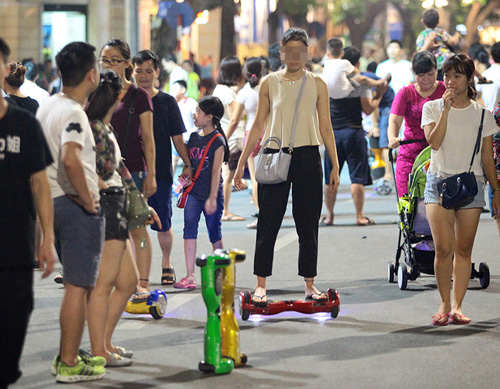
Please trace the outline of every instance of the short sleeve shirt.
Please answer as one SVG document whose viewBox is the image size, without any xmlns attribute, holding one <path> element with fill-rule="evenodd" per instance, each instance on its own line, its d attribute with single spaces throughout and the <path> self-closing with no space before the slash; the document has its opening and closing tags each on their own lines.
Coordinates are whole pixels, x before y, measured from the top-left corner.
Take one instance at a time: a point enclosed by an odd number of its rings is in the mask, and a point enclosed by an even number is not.
<svg viewBox="0 0 500 389">
<path fill-rule="evenodd" d="M 354 89 L 354 86 L 349 82 L 348 76 L 353 72 L 355 68 L 348 60 L 342 59 L 330 59 L 325 62 L 323 73 L 323 77 L 327 85 L 330 97 L 335 99 L 347 97 Z"/>
<path fill-rule="evenodd" d="M 246 83 L 242 89 L 237 93 L 236 100 L 238 102 L 244 106 L 247 116 L 246 126 L 245 127 L 246 131 L 249 131 L 251 128 L 255 119 L 257 110 L 258 102 L 258 91 L 259 87 L 252 88 L 249 83 Z"/>
<path fill-rule="evenodd" d="M 172 183 L 173 179 L 172 166 L 171 159 L 172 161 L 171 137 L 182 134 L 186 131 L 177 102 L 174 97 L 163 92 L 159 91 L 157 95 L 152 100 L 154 112 L 153 115 L 153 125 L 156 153 L 156 179 L 159 181 L 166 181 Z"/>
<path fill-rule="evenodd" d="M 153 111 L 153 104 L 149 93 L 145 90 L 132 84 L 112 116 L 111 123 L 118 136 L 117 139 L 125 159 L 125 164 L 131 173 L 146 170 L 146 166 L 142 139 L 141 135 L 140 120 L 139 116 L 145 112 L 149 111 Z M 129 112 L 129 108 L 133 108 L 133 112 L 131 116 L 127 146 L 125 144 L 125 138 Z M 133 94 L 136 89 L 134 101 L 134 106 L 130 107 L 132 101 Z"/>
<path fill-rule="evenodd" d="M 98 176 L 96 172 L 96 163 L 95 142 L 88 118 L 81 105 L 77 102 L 62 94 L 58 94 L 51 97 L 43 103 L 37 112 L 37 116 L 42 126 L 50 150 L 54 161 L 47 169 L 53 198 L 69 194 L 77 194 L 66 175 L 66 171 L 61 161 L 61 149 L 66 143 L 73 142 L 81 146 L 81 153 L 87 184 L 90 190 L 95 192 L 97 197 L 99 192 L 98 185 Z"/>
<path fill-rule="evenodd" d="M 218 136 L 211 145 L 199 176 L 190 194 L 202 202 L 209 198 L 210 190 L 214 155 L 218 148 L 224 147 L 225 143 L 223 136 Z M 187 144 L 190 158 L 195 173 L 201 160 L 204 151 L 208 143 L 217 131 L 204 136 L 201 136 L 199 131 L 192 133 Z M 221 174 L 218 195 L 222 195 L 223 185 L 222 175 Z"/>
<path fill-rule="evenodd" d="M 441 28 L 437 28 L 433 29 L 428 28 L 420 32 L 416 40 L 416 45 L 417 51 L 420 51 L 424 44 L 426 39 L 431 33 L 436 32 L 436 37 L 435 39 L 440 45 L 430 51 L 435 56 L 439 70 L 442 68 L 447 58 L 453 54 L 446 44 L 450 36 L 445 30 Z"/>
<path fill-rule="evenodd" d="M 0 222 L 4 227 L 0 236 L 0 268 L 25 267 L 31 267 L 34 256 L 33 252 L 34 232 L 33 226 L 36 214 L 30 179 L 32 175 L 45 169 L 53 161 L 40 125 L 33 115 L 16 107 L 9 106 L 4 117 L 0 119 Z"/>
<path fill-rule="evenodd" d="M 461 109 L 451 108 L 448 116 L 446 132 L 445 136 L 438 150 L 431 150 L 431 162 L 430 171 L 434 174 L 438 174 L 441 172 L 447 174 L 458 174 L 468 170 L 476 141 L 481 120 L 481 115 L 483 110 L 485 111 L 482 134 L 482 138 L 495 134 L 498 130 L 495 120 L 492 114 L 475 102 L 471 102 L 469 106 Z M 443 99 L 438 99 L 424 104 L 421 124 L 422 128 L 426 125 L 433 123 L 437 123 L 444 106 Z M 484 175 L 481 163 L 481 151 L 474 158 L 472 170 L 476 176 L 482 176 Z"/>
</svg>

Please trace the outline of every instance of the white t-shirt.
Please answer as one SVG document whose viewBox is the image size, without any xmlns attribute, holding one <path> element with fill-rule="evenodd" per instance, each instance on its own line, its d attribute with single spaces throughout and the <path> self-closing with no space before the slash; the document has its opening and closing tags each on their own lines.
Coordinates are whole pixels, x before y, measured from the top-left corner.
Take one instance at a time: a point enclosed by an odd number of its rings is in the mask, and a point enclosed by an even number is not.
<svg viewBox="0 0 500 389">
<path fill-rule="evenodd" d="M 40 122 L 53 158 L 55 162 L 50 165 L 47 169 L 53 199 L 54 198 L 68 194 L 77 194 L 66 175 L 66 172 L 61 160 L 61 150 L 63 145 L 69 142 L 74 142 L 82 146 L 81 154 L 86 178 L 89 189 L 94 192 L 97 198 L 99 194 L 98 185 L 98 176 L 96 172 L 96 162 L 95 143 L 92 131 L 87 116 L 79 103 L 61 94 L 57 94 L 52 96 L 38 109 L 36 117 Z"/>
<path fill-rule="evenodd" d="M 412 65 L 410 61 L 406 60 L 401 60 L 397 62 L 393 62 L 389 60 L 386 60 L 379 64 L 376 70 L 376 75 L 380 78 L 384 78 L 389 72 L 391 75 L 391 81 L 389 85 L 393 88 L 394 92 L 396 93 L 403 87 L 408 85 L 414 81 L 414 76 L 412 70 Z"/>
<path fill-rule="evenodd" d="M 431 162 L 430 169 L 431 173 L 439 175 L 440 172 L 447 174 L 458 174 L 468 170 L 476 141 L 481 120 L 481 116 L 483 107 L 473 101 L 467 108 L 459 109 L 452 107 L 448 115 L 447 127 L 445 136 L 441 145 L 438 150 L 431 150 Z M 422 112 L 421 127 L 433 123 L 437 123 L 444 106 L 443 99 L 438 99 L 424 104 Z M 482 138 L 492 135 L 498 131 L 493 115 L 487 109 L 485 112 L 483 125 Z M 476 176 L 484 176 L 481 162 L 481 151 L 474 158 L 472 170 Z M 481 138 L 481 148 L 483 142 Z"/>
<path fill-rule="evenodd" d="M 246 83 L 242 89 L 238 93 L 236 97 L 236 101 L 243 105 L 245 109 L 247 115 L 247 119 L 245 129 L 248 132 L 251 128 L 255 119 L 257 110 L 258 102 L 258 98 L 259 84 L 254 88 L 251 87 L 249 83 Z"/>
<path fill-rule="evenodd" d="M 354 87 L 349 80 L 347 76 L 354 72 L 355 67 L 347 60 L 343 59 L 330 59 L 325 62 L 322 77 L 327 85 L 330 97 L 334 99 L 341 99 L 347 97 L 354 89 Z"/>
<path fill-rule="evenodd" d="M 25 78 L 25 82 L 21 85 L 20 90 L 21 94 L 28 96 L 36 100 L 39 104 L 41 106 L 43 102 L 49 98 L 50 96 L 49 92 L 40 87 L 33 82 Z"/>
<path fill-rule="evenodd" d="M 193 98 L 186 97 L 181 100 L 178 104 L 183 122 L 187 131 L 187 132 L 183 133 L 184 140 L 187 142 L 192 132 L 196 131 L 197 129 L 194 123 L 194 119 L 193 115 L 195 114 L 198 103 Z"/>
<path fill-rule="evenodd" d="M 227 106 L 236 100 L 236 92 L 231 88 L 225 85 L 218 84 L 215 88 L 212 94 L 220 99 L 224 106 L 224 115 L 221 119 L 221 127 L 225 132 L 229 126 L 231 117 L 229 116 Z M 240 121 L 236 129 L 230 139 L 228 139 L 228 146 L 231 151 L 236 150 L 239 148 L 243 148 L 243 141 L 245 133 L 245 127 L 243 121 Z"/>
<path fill-rule="evenodd" d="M 500 64 L 495 63 L 481 74 L 489 80 L 493 81 L 493 84 L 476 84 L 476 90 L 482 93 L 481 97 L 484 102 L 487 109 L 493 111 L 500 103 Z"/>
</svg>

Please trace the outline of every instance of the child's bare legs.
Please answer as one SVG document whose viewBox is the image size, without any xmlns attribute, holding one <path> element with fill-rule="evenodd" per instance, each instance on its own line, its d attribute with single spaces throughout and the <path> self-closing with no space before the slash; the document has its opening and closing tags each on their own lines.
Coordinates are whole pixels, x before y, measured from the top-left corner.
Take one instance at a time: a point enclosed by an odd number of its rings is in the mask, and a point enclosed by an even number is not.
<svg viewBox="0 0 500 389">
<path fill-rule="evenodd" d="M 186 266 L 187 272 L 186 279 L 191 283 L 195 283 L 195 274 L 194 274 L 196 254 L 197 247 L 197 243 L 196 239 L 184 239 L 184 247 Z"/>
</svg>

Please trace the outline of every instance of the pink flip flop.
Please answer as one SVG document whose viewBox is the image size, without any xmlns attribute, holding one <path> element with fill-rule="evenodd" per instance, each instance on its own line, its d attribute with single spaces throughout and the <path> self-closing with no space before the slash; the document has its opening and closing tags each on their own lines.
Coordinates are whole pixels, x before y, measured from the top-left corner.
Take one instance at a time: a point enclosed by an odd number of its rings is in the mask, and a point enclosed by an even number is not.
<svg viewBox="0 0 500 389">
<path fill-rule="evenodd" d="M 191 282 L 186 278 L 184 277 L 177 283 L 173 285 L 173 288 L 180 289 L 196 289 L 196 284 Z"/>
<path fill-rule="evenodd" d="M 445 326 L 449 324 L 450 314 L 435 314 L 432 318 L 432 324 L 435 326 Z"/>
</svg>

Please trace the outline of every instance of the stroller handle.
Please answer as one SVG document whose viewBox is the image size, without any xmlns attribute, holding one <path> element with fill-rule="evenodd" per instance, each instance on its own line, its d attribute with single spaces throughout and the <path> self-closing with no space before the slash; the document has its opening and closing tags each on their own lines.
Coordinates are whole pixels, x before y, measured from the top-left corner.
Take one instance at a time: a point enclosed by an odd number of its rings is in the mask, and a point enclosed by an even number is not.
<svg viewBox="0 0 500 389">
<path fill-rule="evenodd" d="M 426 142 L 428 141 L 424 138 L 425 139 L 412 139 L 402 140 L 400 141 L 400 145 L 405 145 L 415 143 L 421 143 Z M 389 160 L 392 164 L 394 162 L 394 158 L 392 149 L 390 149 L 389 152 Z"/>
</svg>

